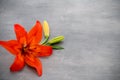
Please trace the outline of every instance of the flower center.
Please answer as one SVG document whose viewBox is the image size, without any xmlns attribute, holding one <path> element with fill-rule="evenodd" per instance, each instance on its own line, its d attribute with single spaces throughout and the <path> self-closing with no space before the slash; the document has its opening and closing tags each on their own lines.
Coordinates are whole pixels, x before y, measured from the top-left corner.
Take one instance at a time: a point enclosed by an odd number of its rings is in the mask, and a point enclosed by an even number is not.
<svg viewBox="0 0 120 80">
<path fill-rule="evenodd" d="M 23 55 L 25 55 L 26 54 L 28 50 L 28 46 L 27 45 L 23 45 L 22 50 L 21 50 Z"/>
<path fill-rule="evenodd" d="M 24 45 L 23 46 L 21 50 L 21 54 L 24 55 L 34 54 L 32 53 L 34 52 L 39 52 L 35 50 L 37 50 L 36 46 Z"/>
</svg>

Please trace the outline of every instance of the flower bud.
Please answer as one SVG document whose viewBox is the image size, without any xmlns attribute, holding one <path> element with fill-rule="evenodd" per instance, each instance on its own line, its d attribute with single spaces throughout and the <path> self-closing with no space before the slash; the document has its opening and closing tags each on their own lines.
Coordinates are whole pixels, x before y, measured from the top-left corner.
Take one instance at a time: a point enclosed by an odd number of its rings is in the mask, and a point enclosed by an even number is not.
<svg viewBox="0 0 120 80">
<path fill-rule="evenodd" d="M 64 36 L 58 36 L 54 38 L 53 38 L 47 42 L 49 43 L 47 44 L 52 44 L 60 42 L 64 39 Z"/>
<path fill-rule="evenodd" d="M 45 20 L 43 23 L 43 28 L 45 37 L 49 37 L 49 26 L 47 21 Z"/>
</svg>

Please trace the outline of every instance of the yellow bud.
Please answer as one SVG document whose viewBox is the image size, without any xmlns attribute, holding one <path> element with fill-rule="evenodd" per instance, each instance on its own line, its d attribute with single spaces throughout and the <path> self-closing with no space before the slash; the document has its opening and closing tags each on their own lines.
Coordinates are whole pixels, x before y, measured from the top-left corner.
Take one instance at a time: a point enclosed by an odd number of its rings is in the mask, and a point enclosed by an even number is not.
<svg viewBox="0 0 120 80">
<path fill-rule="evenodd" d="M 45 20 L 43 23 L 43 28 L 45 37 L 49 37 L 49 26 L 47 21 Z"/>
</svg>

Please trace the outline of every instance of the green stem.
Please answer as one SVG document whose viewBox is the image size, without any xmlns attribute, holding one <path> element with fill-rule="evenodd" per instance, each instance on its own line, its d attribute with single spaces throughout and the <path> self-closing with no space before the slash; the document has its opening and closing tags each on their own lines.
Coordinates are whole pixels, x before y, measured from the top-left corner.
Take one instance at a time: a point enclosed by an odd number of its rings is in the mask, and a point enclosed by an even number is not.
<svg viewBox="0 0 120 80">
<path fill-rule="evenodd" d="M 44 40 L 43 40 L 41 44 L 46 44 L 47 40 L 48 42 L 49 37 L 47 35 Z"/>
</svg>

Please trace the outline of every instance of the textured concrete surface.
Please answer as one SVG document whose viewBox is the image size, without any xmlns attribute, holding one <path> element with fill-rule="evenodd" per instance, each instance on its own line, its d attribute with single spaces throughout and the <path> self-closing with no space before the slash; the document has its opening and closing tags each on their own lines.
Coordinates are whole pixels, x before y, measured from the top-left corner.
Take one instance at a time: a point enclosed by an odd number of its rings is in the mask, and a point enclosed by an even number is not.
<svg viewBox="0 0 120 80">
<path fill-rule="evenodd" d="M 51 57 L 45 58 L 40 58 L 43 64 L 43 75 L 42 77 L 38 77 L 35 71 L 27 66 L 21 71 L 16 73 L 12 73 L 9 71 L 9 67 L 12 63 L 14 59 L 14 56 L 4 49 L 5 48 L 0 47 L 0 80 L 120 80 L 120 0 L 0 0 L 0 40 L 6 40 L 15 39 L 15 35 L 13 29 L 14 22 L 15 23 L 19 23 L 24 26 L 25 26 L 26 30 L 30 30 L 33 25 L 34 25 L 36 20 L 40 20 L 42 23 L 45 18 L 48 22 L 49 22 L 51 31 L 51 38 L 56 36 L 59 35 L 64 35 L 65 39 L 63 43 L 59 44 L 60 45 L 64 47 L 66 49 L 59 51 L 54 51 L 54 53 Z"/>
</svg>

